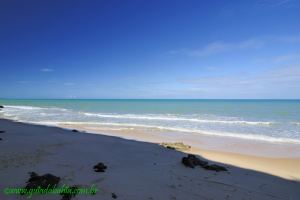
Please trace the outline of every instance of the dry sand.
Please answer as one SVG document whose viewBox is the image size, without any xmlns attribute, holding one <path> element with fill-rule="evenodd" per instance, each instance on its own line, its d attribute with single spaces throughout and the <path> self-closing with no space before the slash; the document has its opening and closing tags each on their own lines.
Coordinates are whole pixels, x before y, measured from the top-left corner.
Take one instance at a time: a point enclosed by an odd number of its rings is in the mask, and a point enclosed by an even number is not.
<svg viewBox="0 0 300 200">
<path fill-rule="evenodd" d="M 274 143 L 259 141 L 213 136 L 208 136 L 190 133 L 164 132 L 160 133 L 156 131 L 152 132 L 146 132 L 142 130 L 112 130 L 103 128 L 102 130 L 106 135 L 124 138 L 138 141 L 155 143 L 159 144 L 165 142 L 182 142 L 192 147 L 191 149 L 183 151 L 185 152 L 199 155 L 213 161 L 225 163 L 244 168 L 258 171 L 278 176 L 292 180 L 300 180 L 300 145 L 291 143 Z M 98 127 L 91 127 L 76 125 L 69 126 L 64 124 L 64 128 L 73 128 L 98 134 L 100 133 Z"/>
<path fill-rule="evenodd" d="M 0 130 L 5 130 L 5 133 L 0 133 L 0 179 L 0 199 L 26 199 L 26 197 L 4 195 L 3 190 L 7 187 L 24 187 L 28 176 L 28 172 L 34 171 L 40 174 L 51 173 L 62 178 L 61 184 L 78 185 L 85 187 L 95 184 L 99 190 L 95 196 L 78 195 L 73 199 L 112 199 L 112 193 L 117 194 L 117 199 L 138 200 L 147 199 L 162 200 L 169 199 L 173 200 L 226 199 L 271 199 L 283 199 L 287 200 L 300 199 L 299 166 L 299 158 L 268 158 L 246 155 L 193 148 L 191 151 L 210 159 L 231 164 L 219 164 L 227 167 L 229 172 L 215 172 L 196 167 L 195 169 L 188 168 L 181 164 L 181 159 L 186 153 L 168 149 L 154 143 L 139 141 L 104 135 L 72 132 L 61 128 L 32 125 L 0 119 Z M 108 167 L 107 171 L 103 173 L 93 172 L 93 166 L 99 162 L 104 162 Z M 62 199 L 56 195 L 34 196 L 33 199 Z M 259 172 L 258 169 L 269 173 Z M 242 168 L 236 166 L 244 166 Z"/>
</svg>

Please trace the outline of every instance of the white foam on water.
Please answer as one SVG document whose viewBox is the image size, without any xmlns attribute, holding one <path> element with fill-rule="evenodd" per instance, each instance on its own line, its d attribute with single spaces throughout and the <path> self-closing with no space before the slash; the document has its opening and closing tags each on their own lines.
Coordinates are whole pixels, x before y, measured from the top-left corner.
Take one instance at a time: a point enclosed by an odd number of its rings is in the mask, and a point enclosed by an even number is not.
<svg viewBox="0 0 300 200">
<path fill-rule="evenodd" d="M 280 123 L 269 121 L 253 121 L 241 120 L 231 117 L 217 119 L 210 118 L 206 119 L 205 116 L 195 115 L 182 115 L 160 114 L 122 114 L 100 113 L 79 112 L 62 108 L 50 107 L 16 106 L 4 105 L 4 109 L 2 109 L 0 114 L 5 118 L 36 124 L 51 125 L 51 126 L 76 125 L 89 126 L 87 125 L 105 126 L 135 128 L 154 129 L 189 133 L 193 133 L 216 136 L 227 137 L 274 142 L 296 143 L 300 143 L 300 139 L 294 138 L 292 134 L 299 134 L 298 129 L 292 131 L 287 128 L 282 129 L 288 132 L 283 134 L 287 137 L 280 137 L 272 135 L 262 134 L 262 131 L 257 131 L 257 134 L 252 134 L 250 130 L 257 127 L 262 127 L 262 130 L 268 130 L 275 125 L 280 125 Z M 300 122 L 287 122 L 294 125 L 300 125 Z M 234 131 L 228 131 L 229 125 Z M 239 131 L 242 126 L 243 130 Z M 217 125 L 219 129 L 216 129 Z"/>
<path fill-rule="evenodd" d="M 198 130 L 194 129 L 178 128 L 163 126 L 157 126 L 145 125 L 129 123 L 112 123 L 90 122 L 80 122 L 66 121 L 62 122 L 54 121 L 48 122 L 50 121 L 46 121 L 42 122 L 35 122 L 35 124 L 48 125 L 58 126 L 69 125 L 80 125 L 84 127 L 84 125 L 91 125 L 108 126 L 129 127 L 134 127 L 150 129 L 156 129 L 168 131 L 182 132 L 189 133 L 196 133 L 206 135 L 214 136 L 227 137 L 245 139 L 252 140 L 256 140 L 268 142 L 281 143 L 293 143 L 300 144 L 300 140 L 296 139 L 287 138 L 273 137 L 262 135 L 246 134 L 242 134 L 226 132 L 218 132 L 214 131 Z"/>
<path fill-rule="evenodd" d="M 3 109 L 4 111 L 8 109 L 6 108 L 10 109 L 21 110 L 54 110 L 67 111 L 69 110 L 64 108 L 50 107 L 45 107 L 29 106 L 18 106 L 4 105 L 4 109 Z"/>
<path fill-rule="evenodd" d="M 234 124 L 238 124 L 257 125 L 270 125 L 274 123 L 275 122 L 268 122 L 262 121 L 258 122 L 252 121 L 234 120 L 230 121 L 220 120 L 209 120 L 193 118 L 173 117 L 169 117 L 171 116 L 165 117 L 160 115 L 154 116 L 156 115 L 143 115 L 125 114 L 121 115 L 117 114 L 106 114 L 88 113 L 83 113 L 84 115 L 89 116 L 95 116 L 103 118 L 109 118 L 128 119 L 134 119 L 153 120 L 157 120 L 176 121 L 187 121 L 191 122 L 208 123 L 215 123 Z"/>
</svg>

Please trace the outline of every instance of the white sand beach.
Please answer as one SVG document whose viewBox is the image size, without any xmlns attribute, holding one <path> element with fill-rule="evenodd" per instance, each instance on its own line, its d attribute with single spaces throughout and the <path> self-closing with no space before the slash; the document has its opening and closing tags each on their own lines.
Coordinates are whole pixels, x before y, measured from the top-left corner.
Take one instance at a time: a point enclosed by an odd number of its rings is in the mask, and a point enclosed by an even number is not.
<svg viewBox="0 0 300 200">
<path fill-rule="evenodd" d="M 0 150 L 0 191 L 8 187 L 24 187 L 29 177 L 28 172 L 35 172 L 40 175 L 50 173 L 61 178 L 60 184 L 85 186 L 96 185 L 99 190 L 95 196 L 77 195 L 73 199 L 113 199 L 112 193 L 116 194 L 114 198 L 127 200 L 154 199 L 160 200 L 167 199 L 178 200 L 195 199 L 256 199 L 299 199 L 300 194 L 299 171 L 299 158 L 269 158 L 215 151 L 210 151 L 192 148 L 191 152 L 199 155 L 199 158 L 204 157 L 211 163 L 218 161 L 220 166 L 224 166 L 229 170 L 217 172 L 197 167 L 193 169 L 184 166 L 181 162 L 182 157 L 186 156 L 186 153 L 168 149 L 152 142 L 145 142 L 104 135 L 75 132 L 60 128 L 26 124 L 0 119 L 0 128 L 5 133 L 0 133 Z M 104 172 L 94 172 L 93 166 L 101 161 L 109 168 Z M 26 196 L 6 195 L 1 191 L 0 199 L 26 199 Z M 49 196 L 33 196 L 32 199 L 62 199 L 58 194 Z M 244 168 L 237 166 L 246 166 Z M 264 171 L 269 173 L 259 172 Z"/>
</svg>

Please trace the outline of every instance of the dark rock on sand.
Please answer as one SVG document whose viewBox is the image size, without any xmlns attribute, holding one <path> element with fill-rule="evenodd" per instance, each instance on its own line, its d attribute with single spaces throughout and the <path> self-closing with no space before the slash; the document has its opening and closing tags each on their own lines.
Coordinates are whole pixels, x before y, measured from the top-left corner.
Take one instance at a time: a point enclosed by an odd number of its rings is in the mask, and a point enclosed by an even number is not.
<svg viewBox="0 0 300 200">
<path fill-rule="evenodd" d="M 225 167 L 214 164 L 210 165 L 208 165 L 204 167 L 204 168 L 208 170 L 212 170 L 217 172 L 222 171 L 227 171 L 227 169 Z"/>
<path fill-rule="evenodd" d="M 105 171 L 107 168 L 107 166 L 100 162 L 101 163 L 99 163 L 93 167 L 94 171 L 97 172 L 105 172 Z"/>
<path fill-rule="evenodd" d="M 4 106 L 0 105 L 0 109 L 4 108 Z"/>
<path fill-rule="evenodd" d="M 183 157 L 182 159 L 182 163 L 187 167 L 194 168 L 195 166 L 192 160 L 191 160 L 187 157 Z"/>
<path fill-rule="evenodd" d="M 27 182 L 27 186 L 26 184 L 25 189 L 32 189 L 40 187 L 43 189 L 46 189 L 49 185 L 49 188 L 55 188 L 59 182 L 60 181 L 60 177 L 55 176 L 51 174 L 45 174 L 41 176 L 34 172 L 30 172 L 30 177 L 28 181 Z"/>
<path fill-rule="evenodd" d="M 112 198 L 115 199 L 117 198 L 117 195 L 114 193 L 112 193 Z"/>
<path fill-rule="evenodd" d="M 61 193 L 62 197 L 62 199 L 60 200 L 69 200 L 76 196 L 79 192 L 78 188 L 77 186 L 73 186 L 68 188 L 68 192 L 66 193 Z"/>
<path fill-rule="evenodd" d="M 202 160 L 198 158 L 194 155 L 190 154 L 189 153 L 187 157 L 183 157 L 182 159 L 182 163 L 187 167 L 194 168 L 196 166 L 203 166 L 201 167 L 207 166 L 208 162 Z"/>
<path fill-rule="evenodd" d="M 73 128 L 72 132 L 80 132 L 78 130 L 74 129 Z"/>
<path fill-rule="evenodd" d="M 2 139 L 3 138 L 0 138 L 0 142 Z"/>
<path fill-rule="evenodd" d="M 175 148 L 170 146 L 165 147 L 168 149 L 175 150 Z"/>
<path fill-rule="evenodd" d="M 212 170 L 217 172 L 222 171 L 227 171 L 227 169 L 225 167 L 218 165 L 215 164 L 209 165 L 207 161 L 204 161 L 198 158 L 194 155 L 190 154 L 187 155 L 189 156 L 182 158 L 182 163 L 187 167 L 194 168 L 195 166 L 199 166 L 207 170 Z"/>
<path fill-rule="evenodd" d="M 0 131 L 0 133 L 5 133 L 7 131 Z"/>
<path fill-rule="evenodd" d="M 205 167 L 203 166 L 207 166 L 208 162 L 206 161 L 204 161 L 198 158 L 194 155 L 189 156 L 192 157 L 193 161 L 194 159 L 194 164 L 200 166 Z"/>
</svg>

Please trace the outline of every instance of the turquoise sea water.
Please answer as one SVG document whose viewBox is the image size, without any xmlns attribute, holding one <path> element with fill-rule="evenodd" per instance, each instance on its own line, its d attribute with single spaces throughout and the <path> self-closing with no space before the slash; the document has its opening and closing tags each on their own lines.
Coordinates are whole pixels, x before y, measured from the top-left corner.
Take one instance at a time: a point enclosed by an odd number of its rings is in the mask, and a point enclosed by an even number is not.
<svg viewBox="0 0 300 200">
<path fill-rule="evenodd" d="M 71 100 L 67 99 L 61 100 L 17 100 L 1 99 L 0 104 L 6 107 L 0 111 L 0 116 L 6 118 L 20 121 L 44 124 L 57 124 L 61 123 L 80 124 L 92 124 L 100 126 L 104 125 L 118 127 L 118 126 L 136 128 L 134 127 L 156 129 L 169 131 L 188 132 L 213 135 L 272 141 L 275 142 L 300 142 L 300 100 L 108 100 Z"/>
</svg>

